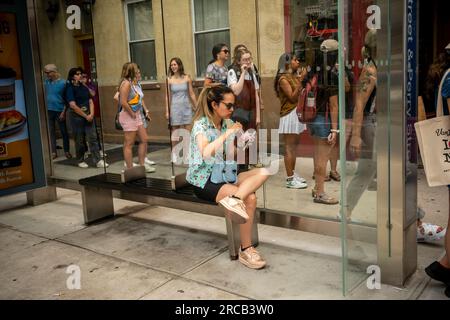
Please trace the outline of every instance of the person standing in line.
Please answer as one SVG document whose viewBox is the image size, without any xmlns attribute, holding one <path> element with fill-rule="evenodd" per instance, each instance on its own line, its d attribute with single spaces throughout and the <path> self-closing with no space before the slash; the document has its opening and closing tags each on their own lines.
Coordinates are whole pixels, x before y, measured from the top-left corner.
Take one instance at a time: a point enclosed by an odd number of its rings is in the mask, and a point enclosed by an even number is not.
<svg viewBox="0 0 450 320">
<path fill-rule="evenodd" d="M 223 43 L 219 43 L 214 46 L 212 50 L 212 54 L 213 58 L 207 67 L 205 77 L 204 83 L 204 87 L 211 87 L 223 85 L 226 86 L 227 84 L 227 76 L 228 70 L 225 64 L 228 60 L 230 51 L 227 45 Z"/>
<path fill-rule="evenodd" d="M 325 183 L 327 163 L 330 158 L 330 153 L 337 141 L 339 131 L 338 126 L 338 74 L 336 70 L 338 44 L 336 40 L 332 39 L 326 39 L 320 46 L 320 54 L 321 56 L 302 82 L 304 87 L 317 76 L 317 91 L 315 99 L 317 114 L 313 121 L 308 124 L 308 128 L 314 141 L 314 168 L 315 186 L 312 190 L 313 201 L 320 204 L 333 205 L 340 203 L 337 199 L 328 195 L 325 191 Z M 320 64 L 326 61 L 326 66 Z"/>
<path fill-rule="evenodd" d="M 302 87 L 301 82 L 306 75 L 306 69 L 302 68 L 300 75 L 298 73 L 300 67 L 300 63 L 297 57 L 289 53 L 285 53 L 279 58 L 278 70 L 274 84 L 275 91 L 281 103 L 280 110 L 280 114 L 279 133 L 283 135 L 285 148 L 284 161 L 287 175 L 286 184 L 286 188 L 299 189 L 304 189 L 308 187 L 305 179 L 297 175 L 295 171 L 296 161 L 296 150 L 299 143 L 299 134 L 306 130 L 306 125 L 299 121 L 296 110 L 299 97 Z"/>
<path fill-rule="evenodd" d="M 87 168 L 89 167 L 85 160 L 85 154 L 86 153 L 85 142 L 86 138 L 95 164 L 98 168 L 110 166 L 101 157 L 99 151 L 97 137 L 93 123 L 94 119 L 94 105 L 88 89 L 81 84 L 81 80 L 83 71 L 80 67 L 70 69 L 68 76 L 68 85 L 66 93 L 67 100 L 69 104 L 71 112 L 71 119 L 72 129 L 74 133 L 74 137 L 76 148 L 76 156 L 79 168 Z"/>
<path fill-rule="evenodd" d="M 144 166 L 147 173 L 155 172 L 155 168 L 145 163 L 145 158 L 147 154 L 148 133 L 144 127 L 141 115 L 141 110 L 143 107 L 143 100 L 144 94 L 138 82 L 140 71 L 136 63 L 128 62 L 124 64 L 122 70 L 121 81 L 119 87 L 119 98 L 121 109 L 119 116 L 119 120 L 124 132 L 124 145 L 123 150 L 125 163 L 128 169 L 133 168 L 133 155 L 132 148 L 137 137 L 139 138 L 138 155 L 139 165 Z"/>
<path fill-rule="evenodd" d="M 237 52 L 235 62 L 229 69 L 228 73 L 227 82 L 228 86 L 232 89 L 236 97 L 236 110 L 243 109 L 244 113 L 249 115 L 246 121 L 242 121 L 244 131 L 251 129 L 256 130 L 260 123 L 260 108 L 258 91 L 259 89 L 259 84 L 252 70 L 252 57 L 251 52 L 245 49 L 242 49 Z M 239 165 L 239 173 L 248 170 L 249 160 L 249 151 L 248 148 L 245 152 L 245 163 Z M 235 114 L 233 114 L 233 120 Z"/>
<path fill-rule="evenodd" d="M 56 129 L 55 122 L 58 123 L 60 131 L 62 136 L 64 152 L 67 159 L 73 158 L 70 151 L 69 137 L 66 124 L 66 108 L 65 93 L 66 85 L 65 81 L 60 78 L 56 65 L 52 64 L 49 64 L 44 67 L 44 72 L 47 78 L 44 82 L 46 101 L 47 107 L 50 138 L 51 145 L 52 159 L 57 159 L 56 134 Z"/>
<path fill-rule="evenodd" d="M 89 91 L 90 96 L 92 99 L 94 103 L 94 108 L 96 116 L 100 111 L 99 110 L 99 101 L 97 93 L 97 88 L 94 84 L 91 79 L 89 79 L 87 74 L 83 73 L 80 81 L 82 85 L 86 87 Z M 107 156 L 103 151 L 100 136 L 97 129 L 97 126 L 95 117 L 94 116 L 93 124 L 97 137 L 99 151 L 100 155 L 102 158 Z M 85 146 L 86 150 L 88 150 L 88 146 L 85 142 Z M 86 154 L 86 155 L 90 154 L 89 150 Z"/>
<path fill-rule="evenodd" d="M 180 58 L 175 57 L 170 60 L 168 72 L 169 76 L 168 80 L 169 100 L 166 105 L 166 119 L 170 120 L 170 125 L 172 138 L 171 138 L 173 147 L 180 142 L 180 137 L 177 133 L 177 129 L 183 129 L 190 130 L 194 107 L 197 103 L 190 75 L 185 74 L 183 63 Z M 177 162 L 178 160 L 175 154 L 172 152 L 172 162 Z"/>
</svg>

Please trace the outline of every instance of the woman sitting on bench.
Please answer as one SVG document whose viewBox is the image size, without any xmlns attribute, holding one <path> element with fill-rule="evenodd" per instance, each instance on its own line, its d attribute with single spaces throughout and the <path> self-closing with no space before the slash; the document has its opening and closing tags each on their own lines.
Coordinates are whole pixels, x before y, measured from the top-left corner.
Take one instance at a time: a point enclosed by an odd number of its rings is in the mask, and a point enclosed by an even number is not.
<svg viewBox="0 0 450 320">
<path fill-rule="evenodd" d="M 255 191 L 259 189 L 268 178 L 269 172 L 263 168 L 240 173 L 236 172 L 237 166 L 234 160 L 234 139 L 236 134 L 242 130 L 242 124 L 230 120 L 233 111 L 235 100 L 235 96 L 230 88 L 220 86 L 216 87 L 203 89 L 198 100 L 198 108 L 193 120 L 194 124 L 191 133 L 189 161 L 189 168 L 186 175 L 187 180 L 194 188 L 195 195 L 202 199 L 220 204 L 226 209 L 225 214 L 235 222 L 240 223 L 241 247 L 239 254 L 239 261 L 249 268 L 260 269 L 264 267 L 266 263 L 251 243 L 251 230 L 257 203 Z M 231 149 L 233 157 L 231 161 L 225 156 L 230 154 Z"/>
</svg>

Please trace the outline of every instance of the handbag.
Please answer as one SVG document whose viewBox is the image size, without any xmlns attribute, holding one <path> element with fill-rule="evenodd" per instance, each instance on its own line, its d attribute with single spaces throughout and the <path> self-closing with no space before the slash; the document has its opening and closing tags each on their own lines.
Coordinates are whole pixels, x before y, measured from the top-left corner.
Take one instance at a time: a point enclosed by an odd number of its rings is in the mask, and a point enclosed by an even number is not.
<svg viewBox="0 0 450 320">
<path fill-rule="evenodd" d="M 311 81 L 307 82 L 306 86 L 301 91 L 299 98 L 296 112 L 299 121 L 306 124 L 311 123 L 314 121 L 317 115 L 317 104 L 316 100 L 317 96 L 317 81 L 318 83 L 317 75 L 314 75 Z"/>
<path fill-rule="evenodd" d="M 236 108 L 233 112 L 231 118 L 234 122 L 238 122 L 244 125 L 246 125 L 250 123 L 252 118 L 252 111 L 243 109 L 241 108 Z"/>
<path fill-rule="evenodd" d="M 234 184 L 237 180 L 237 163 L 233 161 L 234 162 L 228 162 L 222 161 L 219 163 L 214 163 L 213 168 L 210 179 L 212 183 L 218 184 L 223 183 L 229 183 Z"/>
<path fill-rule="evenodd" d="M 444 116 L 443 113 L 442 88 L 444 81 L 450 73 L 450 69 L 449 68 L 443 77 L 439 89 L 438 101 L 436 113 L 436 117 L 431 119 L 426 120 L 415 123 L 415 128 L 420 151 L 427 181 L 430 187 L 445 185 L 450 185 L 450 116 Z"/>
<path fill-rule="evenodd" d="M 215 161 L 213 165 L 212 172 L 210 178 L 211 182 L 216 184 L 225 183 L 229 183 L 234 184 L 237 180 L 237 163 L 234 161 L 225 161 L 227 147 L 225 142 L 225 147 L 222 151 L 223 154 L 217 153 L 215 157 Z M 213 142 L 218 137 L 212 137 Z"/>
</svg>

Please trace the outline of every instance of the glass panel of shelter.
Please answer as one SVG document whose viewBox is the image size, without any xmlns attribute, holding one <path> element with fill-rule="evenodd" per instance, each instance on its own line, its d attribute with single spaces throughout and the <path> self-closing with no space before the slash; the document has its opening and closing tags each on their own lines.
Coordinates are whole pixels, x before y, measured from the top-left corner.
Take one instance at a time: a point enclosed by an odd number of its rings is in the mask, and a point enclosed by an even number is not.
<svg viewBox="0 0 450 320">
<path fill-rule="evenodd" d="M 265 207 L 270 210 L 286 212 L 331 220 L 336 220 L 340 209 L 339 202 L 340 194 L 339 151 L 338 140 L 332 147 L 326 143 L 328 137 L 338 136 L 337 131 L 332 135 L 331 129 L 338 130 L 338 120 L 336 102 L 331 109 L 332 100 L 337 101 L 338 80 L 337 73 L 337 1 L 290 1 L 289 10 L 285 10 L 285 24 L 290 27 L 278 36 L 285 39 L 285 54 L 280 52 L 279 58 L 271 68 L 274 72 L 265 75 L 262 88 L 264 104 L 264 129 L 278 131 L 278 135 L 273 136 L 270 144 L 272 156 L 277 155 L 279 166 L 278 172 L 267 181 L 265 187 Z M 327 99 L 321 96 L 314 99 L 320 104 L 318 115 L 324 120 L 306 125 L 307 121 L 298 122 L 297 106 L 302 94 L 293 94 L 301 82 L 302 86 L 317 76 L 319 87 L 326 88 Z M 283 83 L 288 83 L 292 94 L 291 99 L 286 98 L 286 92 L 282 89 Z M 274 150 L 277 144 L 274 138 L 278 140 L 280 150 Z M 323 157 L 328 157 L 328 161 L 324 162 Z M 323 178 L 328 181 L 322 183 Z"/>
<path fill-rule="evenodd" d="M 52 175 L 56 178 L 76 181 L 82 178 L 102 173 L 105 171 L 104 156 L 106 152 L 103 142 L 101 110 L 102 104 L 100 82 L 98 77 L 97 64 L 91 13 L 92 6 L 85 0 L 85 5 L 73 7 L 72 15 L 65 13 L 69 3 L 59 6 L 53 2 L 36 2 L 36 12 L 42 75 L 47 113 L 44 118 L 48 121 L 49 135 L 49 142 L 53 166 Z"/>
</svg>

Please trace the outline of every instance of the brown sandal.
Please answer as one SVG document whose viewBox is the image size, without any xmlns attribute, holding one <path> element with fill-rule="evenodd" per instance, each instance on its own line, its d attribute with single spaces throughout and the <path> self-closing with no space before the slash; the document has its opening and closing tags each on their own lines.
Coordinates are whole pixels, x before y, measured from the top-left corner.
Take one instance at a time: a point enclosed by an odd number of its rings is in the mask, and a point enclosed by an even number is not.
<svg viewBox="0 0 450 320">
<path fill-rule="evenodd" d="M 329 176 L 330 179 L 337 181 L 341 181 L 341 177 L 339 173 L 336 171 L 330 171 Z"/>
<path fill-rule="evenodd" d="M 336 199 L 327 195 L 326 193 L 320 193 L 322 194 L 318 195 L 315 196 L 313 201 L 316 203 L 331 205 L 334 205 L 339 203 L 340 202 Z"/>
</svg>

